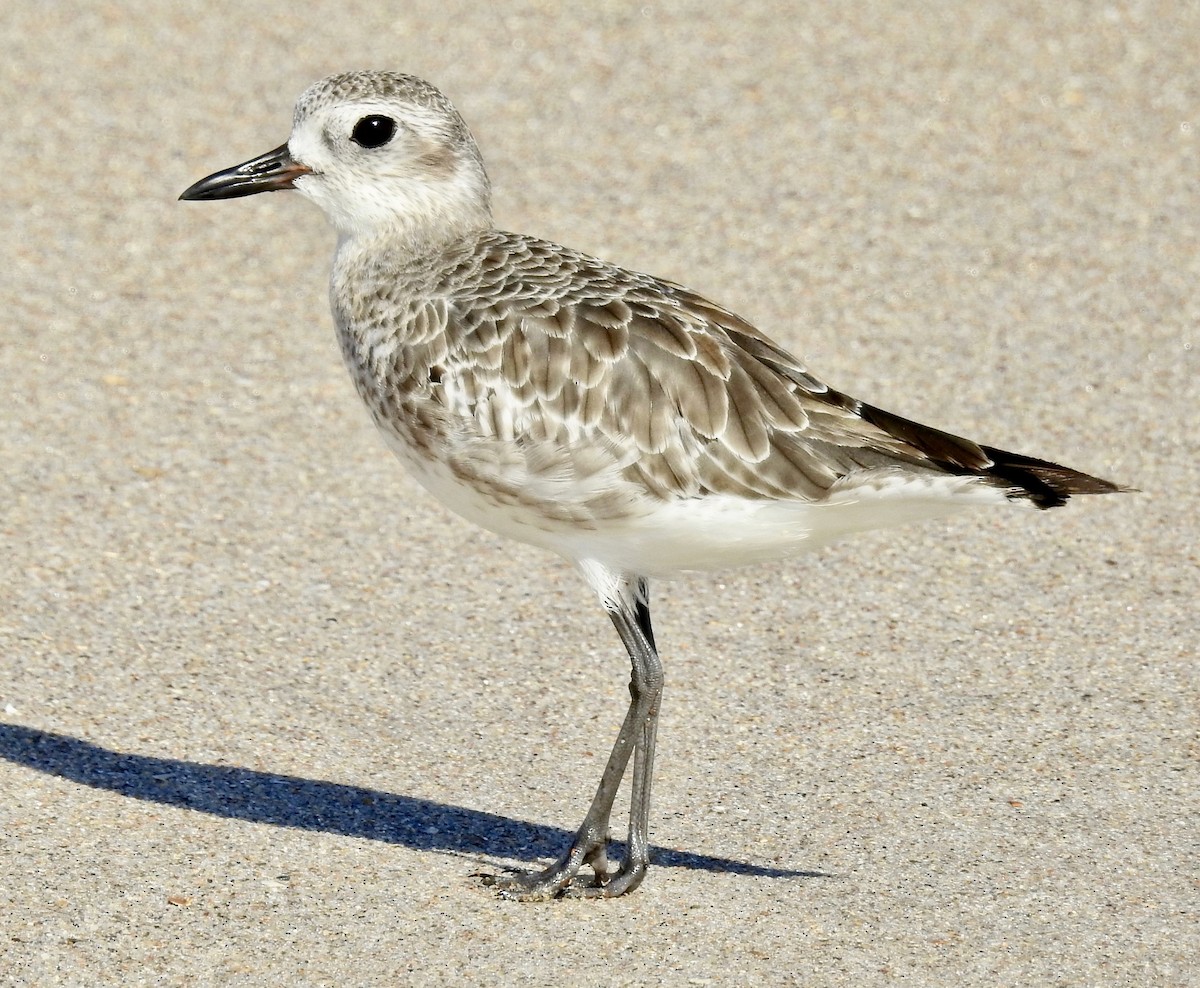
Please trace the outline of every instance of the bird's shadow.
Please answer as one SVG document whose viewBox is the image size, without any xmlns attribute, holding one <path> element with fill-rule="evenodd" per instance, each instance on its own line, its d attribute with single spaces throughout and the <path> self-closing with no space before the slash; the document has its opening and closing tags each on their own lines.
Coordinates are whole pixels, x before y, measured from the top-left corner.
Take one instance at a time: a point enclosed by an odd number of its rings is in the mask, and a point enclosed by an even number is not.
<svg viewBox="0 0 1200 988">
<path fill-rule="evenodd" d="M 560 828 L 521 821 L 473 809 L 361 787 L 249 769 L 118 752 L 75 737 L 17 725 L 0 723 L 0 757 L 41 772 L 135 799 L 184 808 L 226 818 L 387 842 L 417 850 L 526 861 L 557 856 L 573 835 Z M 763 877 L 827 877 L 824 873 L 762 866 L 714 856 L 657 847 L 650 848 L 655 865 Z M 624 850 L 614 841 L 614 858 Z"/>
</svg>

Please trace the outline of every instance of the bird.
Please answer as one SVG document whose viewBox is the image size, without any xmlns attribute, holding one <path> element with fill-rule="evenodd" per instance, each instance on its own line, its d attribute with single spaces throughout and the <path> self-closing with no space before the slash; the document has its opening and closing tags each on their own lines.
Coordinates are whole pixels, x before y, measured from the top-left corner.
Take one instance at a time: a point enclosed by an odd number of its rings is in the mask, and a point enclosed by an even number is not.
<svg viewBox="0 0 1200 988">
<path fill-rule="evenodd" d="M 450 510 L 494 533 L 553 552 L 574 564 L 612 621 L 631 662 L 628 708 L 586 816 L 561 856 L 544 868 L 480 876 L 506 898 L 540 901 L 560 897 L 617 897 L 640 886 L 649 868 L 650 798 L 663 673 L 650 615 L 649 580 L 787 558 L 855 532 L 941 516 L 968 506 L 1017 502 L 1048 510 L 1079 496 L 1130 489 L 1052 462 L 984 445 L 899 416 L 833 389 L 747 320 L 680 284 L 631 270 L 536 237 L 498 230 L 492 219 L 491 188 L 480 151 L 462 116 L 439 89 L 412 74 L 355 70 L 321 79 L 298 97 L 289 140 L 274 150 L 201 179 L 180 194 L 183 200 L 219 200 L 293 188 L 322 209 L 338 235 L 330 282 L 331 308 L 343 359 L 377 428 L 415 480 Z M 609 859 L 613 799 L 628 773 L 631 801 L 625 852 L 618 862 Z"/>
</svg>

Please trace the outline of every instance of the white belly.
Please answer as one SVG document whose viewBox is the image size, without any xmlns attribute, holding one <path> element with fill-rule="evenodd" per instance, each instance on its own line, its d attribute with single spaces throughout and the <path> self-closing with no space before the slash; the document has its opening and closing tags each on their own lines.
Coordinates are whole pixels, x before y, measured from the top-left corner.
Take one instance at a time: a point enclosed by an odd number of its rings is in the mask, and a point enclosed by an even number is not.
<svg viewBox="0 0 1200 988">
<path fill-rule="evenodd" d="M 577 563 L 592 560 L 617 573 L 668 579 L 686 572 L 727 568 L 789 557 L 855 532 L 939 517 L 973 505 L 1005 502 L 1004 491 L 970 478 L 933 475 L 866 474 L 841 482 L 819 501 L 752 499 L 713 494 L 668 502 L 631 489 L 628 513 L 579 523 L 547 516 L 533 502 L 503 503 L 456 475 L 446 463 L 419 455 L 390 430 L 383 430 L 388 443 L 414 478 L 446 507 L 475 524 L 503 536 L 549 550 Z M 565 485 L 561 496 L 570 500 L 571 488 Z"/>
</svg>

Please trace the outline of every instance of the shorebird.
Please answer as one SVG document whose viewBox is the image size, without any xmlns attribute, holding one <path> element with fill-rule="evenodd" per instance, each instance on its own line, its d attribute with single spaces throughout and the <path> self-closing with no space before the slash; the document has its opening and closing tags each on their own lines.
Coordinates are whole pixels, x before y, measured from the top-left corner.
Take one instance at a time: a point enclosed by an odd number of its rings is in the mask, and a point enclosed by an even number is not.
<svg viewBox="0 0 1200 988">
<path fill-rule="evenodd" d="M 557 553 L 575 564 L 608 613 L 632 661 L 629 706 L 588 813 L 563 856 L 541 871 L 484 877 L 508 897 L 535 900 L 564 895 L 616 897 L 637 887 L 647 871 L 651 779 L 663 675 L 650 620 L 648 579 L 788 557 L 857 531 L 939 516 L 971 505 L 1016 502 L 1052 509 L 1077 494 L 1107 494 L 1124 488 L 1058 464 L 986 446 L 900 417 L 832 389 L 746 320 L 686 288 L 537 238 L 497 230 L 492 221 L 489 183 L 478 147 L 461 116 L 442 93 L 420 78 L 392 72 L 351 72 L 317 82 L 299 98 L 287 144 L 193 184 L 180 198 L 209 201 L 293 188 L 321 206 L 339 235 L 331 277 L 331 305 L 344 360 L 378 429 L 414 477 L 445 506 L 486 529 Z M 633 757 L 627 851 L 619 864 L 608 861 L 610 808 Z"/>
</svg>

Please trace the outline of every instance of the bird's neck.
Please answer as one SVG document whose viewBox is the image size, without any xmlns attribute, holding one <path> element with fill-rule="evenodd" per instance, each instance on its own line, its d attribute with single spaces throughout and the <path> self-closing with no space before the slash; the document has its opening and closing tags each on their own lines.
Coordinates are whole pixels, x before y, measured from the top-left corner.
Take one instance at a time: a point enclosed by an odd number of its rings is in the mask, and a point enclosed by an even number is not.
<svg viewBox="0 0 1200 988">
<path fill-rule="evenodd" d="M 439 252 L 446 246 L 483 233 L 493 228 L 488 181 L 483 173 L 463 169 L 444 177 L 439 181 L 414 182 L 347 199 L 353 203 L 353 210 L 340 215 L 336 212 L 332 215 L 339 234 L 339 244 L 351 243 L 384 246 L 390 255 L 406 254 L 416 257 Z"/>
</svg>

